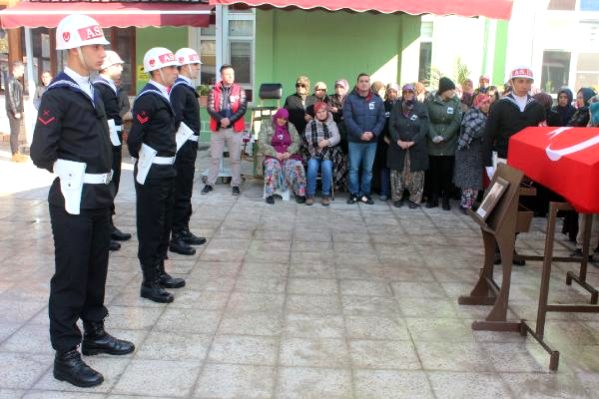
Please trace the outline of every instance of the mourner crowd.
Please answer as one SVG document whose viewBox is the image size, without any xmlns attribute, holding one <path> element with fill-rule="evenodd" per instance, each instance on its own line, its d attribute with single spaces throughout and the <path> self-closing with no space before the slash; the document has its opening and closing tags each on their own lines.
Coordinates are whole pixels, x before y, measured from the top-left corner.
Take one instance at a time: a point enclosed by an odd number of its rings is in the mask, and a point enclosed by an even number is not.
<svg viewBox="0 0 599 399">
<path fill-rule="evenodd" d="M 130 115 L 132 124 L 125 141 L 122 121 L 129 108 L 118 87 L 124 63 L 117 53 L 103 49 L 109 44 L 96 20 L 84 15 L 65 16 L 56 29 L 56 48 L 66 52 L 66 68 L 52 79 L 47 75 L 36 102 L 38 114 L 30 152 L 34 164 L 57 175 L 48 193 L 49 211 L 55 248 L 55 273 L 50 282 L 49 316 L 51 345 L 56 352 L 53 371 L 55 378 L 86 388 L 103 383 L 103 376 L 84 362 L 81 355 L 109 354 L 122 356 L 135 350 L 134 344 L 106 333 L 103 320 L 109 315 L 104 300 L 109 253 L 132 236 L 113 225 L 114 200 L 119 188 L 123 139 L 135 164 L 136 216 L 139 260 L 141 268 L 140 296 L 154 302 L 171 303 L 175 297 L 168 290 L 185 286 L 185 279 L 171 277 L 164 268 L 169 251 L 191 256 L 207 240 L 190 232 L 191 203 L 200 124 L 198 95 L 193 84 L 200 71 L 201 59 L 195 50 L 183 47 L 174 53 L 163 47 L 152 48 L 144 55 L 143 66 L 150 79 L 136 97 Z M 506 159 L 509 137 L 526 127 L 546 124 L 556 126 L 598 124 L 599 111 L 592 89 L 580 89 L 573 108 L 573 95 L 567 88 L 560 91 L 556 107 L 547 93 L 530 94 L 533 75 L 529 68 L 516 68 L 511 72 L 510 85 L 501 91 L 489 84 L 489 77 L 481 76 L 478 89 L 468 82 L 458 96 L 454 82 L 446 77 L 440 79 L 437 92 L 427 93 L 422 83 L 399 85 L 371 82 L 369 74 L 358 74 L 353 89 L 346 79 L 337 80 L 330 95 L 324 82 L 311 83 L 306 76 L 297 77 L 295 91 L 261 128 L 257 147 L 263 156 L 265 201 L 273 205 L 275 192 L 292 190 L 298 203 L 313 205 L 319 187 L 323 206 L 331 204 L 335 191 L 348 190 L 350 203 L 373 204 L 373 186 L 382 202 L 390 198 L 394 206 L 441 208 L 450 211 L 450 198 L 457 195 L 462 210 L 471 209 L 486 179 L 494 174 L 494 159 Z M 215 190 L 225 143 L 231 158 L 231 195 L 241 195 L 240 155 L 247 105 L 245 90 L 235 82 L 235 72 L 231 64 L 220 67 L 221 80 L 214 85 L 207 100 L 211 134 L 209 175 L 201 193 L 206 195 Z M 23 115 L 22 87 L 18 81 L 24 66 L 15 62 L 7 94 L 7 110 L 13 127 Z M 574 238 L 577 221 L 575 215 L 566 226 Z M 21 158 L 11 139 L 11 147 L 19 162 Z M 83 333 L 76 324 L 82 319 Z"/>
</svg>

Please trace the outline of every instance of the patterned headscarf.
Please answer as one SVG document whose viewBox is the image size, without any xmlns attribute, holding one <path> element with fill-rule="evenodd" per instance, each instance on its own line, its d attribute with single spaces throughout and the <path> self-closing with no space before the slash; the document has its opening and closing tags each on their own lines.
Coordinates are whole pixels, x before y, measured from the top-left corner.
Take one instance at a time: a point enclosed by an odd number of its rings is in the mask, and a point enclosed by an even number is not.
<svg viewBox="0 0 599 399">
<path fill-rule="evenodd" d="M 485 93 L 479 93 L 474 97 L 473 104 L 472 104 L 474 108 L 479 109 L 486 104 L 490 104 L 491 100 L 491 96 Z"/>
</svg>

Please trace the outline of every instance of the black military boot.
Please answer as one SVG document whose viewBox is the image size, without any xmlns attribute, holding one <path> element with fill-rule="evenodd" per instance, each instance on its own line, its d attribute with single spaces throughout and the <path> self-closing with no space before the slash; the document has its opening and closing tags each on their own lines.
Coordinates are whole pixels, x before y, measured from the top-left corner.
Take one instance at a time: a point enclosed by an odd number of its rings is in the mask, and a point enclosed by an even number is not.
<svg viewBox="0 0 599 399">
<path fill-rule="evenodd" d="M 143 272 L 143 280 L 140 291 L 140 296 L 151 300 L 155 302 L 164 303 L 168 303 L 173 302 L 174 296 L 161 287 L 159 281 L 159 266 L 148 266 L 144 265 L 142 270 Z"/>
<path fill-rule="evenodd" d="M 159 282 L 161 287 L 166 288 L 180 288 L 184 287 L 186 283 L 183 278 L 174 278 L 167 273 L 164 266 L 164 261 L 162 261 L 159 266 Z"/>
<path fill-rule="evenodd" d="M 65 381 L 79 387 L 91 387 L 99 385 L 104 381 L 104 376 L 90 367 L 83 361 L 77 348 L 73 349 L 68 351 L 57 351 L 55 356 L 53 372 L 54 378 L 61 381 Z"/>
<path fill-rule="evenodd" d="M 132 237 L 130 233 L 125 233 L 123 232 L 115 226 L 113 225 L 111 229 L 111 239 L 115 241 L 126 241 L 130 239 Z"/>
<path fill-rule="evenodd" d="M 99 322 L 83 321 L 84 331 L 84 336 L 82 344 L 82 354 L 88 356 L 95 355 L 101 353 L 105 353 L 113 355 L 124 355 L 133 352 L 135 348 L 134 344 L 128 341 L 118 339 L 107 333 L 104 329 L 104 321 Z"/>
<path fill-rule="evenodd" d="M 207 241 L 205 237 L 201 237 L 197 236 L 194 234 L 187 228 L 187 229 L 182 230 L 180 234 L 182 237 L 184 242 L 188 244 L 189 245 L 201 245 L 205 243 Z"/>
<path fill-rule="evenodd" d="M 170 251 L 173 252 L 178 253 L 182 255 L 194 255 L 197 251 L 192 247 L 185 241 L 184 236 L 180 233 L 173 233 L 172 236 L 169 247 Z"/>
</svg>

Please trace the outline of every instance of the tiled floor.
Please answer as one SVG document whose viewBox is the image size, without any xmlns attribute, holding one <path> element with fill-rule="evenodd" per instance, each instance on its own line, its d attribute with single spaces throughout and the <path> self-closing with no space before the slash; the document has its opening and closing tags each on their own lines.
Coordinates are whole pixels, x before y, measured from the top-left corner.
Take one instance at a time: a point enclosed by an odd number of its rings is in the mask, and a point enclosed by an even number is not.
<svg viewBox="0 0 599 399">
<path fill-rule="evenodd" d="M 29 165 L 14 165 L 1 156 L 0 173 L 4 181 L 0 196 L 0 398 L 318 398 L 586 398 L 599 397 L 599 316 L 591 314 L 549 314 L 547 341 L 562 353 L 559 372 L 548 372 L 548 356 L 534 340 L 511 333 L 473 332 L 470 327 L 472 320 L 484 318 L 489 307 L 458 306 L 457 297 L 471 290 L 482 261 L 481 238 L 476 225 L 458 211 L 396 209 L 378 200 L 375 205 L 346 205 L 341 194 L 329 208 L 300 206 L 291 201 L 270 206 L 262 202 L 260 181 L 246 180 L 241 198 L 233 198 L 228 187 L 220 185 L 209 196 L 199 196 L 200 182 L 195 188 L 192 230 L 210 238 L 193 258 L 172 254 L 168 267 L 174 275 L 187 278 L 187 287 L 174 291 L 176 302 L 165 306 L 139 298 L 140 271 L 136 257 L 137 245 L 135 238 L 111 255 L 106 300 L 111 314 L 106 323 L 113 334 L 135 341 L 138 350 L 125 357 L 98 356 L 85 359 L 106 376 L 102 386 L 83 390 L 52 379 L 52 351 L 49 344 L 47 309 L 48 282 L 53 270 L 53 246 L 45 197 L 50 175 Z M 530 263 L 513 271 L 509 318 L 535 320 L 541 263 Z M 117 199 L 117 226 L 134 233 L 135 218 L 130 164 L 124 173 L 122 190 Z M 556 263 L 551 281 L 553 301 L 588 301 L 589 296 L 579 289 L 564 285 L 564 272 L 574 266 Z M 534 220 L 534 230 L 518 239 L 520 252 L 539 254 L 543 247 L 544 219 Z M 555 252 L 568 254 L 570 244 L 560 241 Z M 599 271 L 592 267 L 590 281 L 599 284 Z M 206 165 L 206 151 L 201 151 L 198 165 Z"/>
</svg>

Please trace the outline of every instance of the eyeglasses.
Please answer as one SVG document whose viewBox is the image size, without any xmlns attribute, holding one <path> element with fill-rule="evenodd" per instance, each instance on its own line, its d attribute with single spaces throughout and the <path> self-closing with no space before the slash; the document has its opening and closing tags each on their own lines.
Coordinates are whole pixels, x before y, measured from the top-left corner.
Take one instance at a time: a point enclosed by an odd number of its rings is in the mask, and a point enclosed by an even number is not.
<svg viewBox="0 0 599 399">
<path fill-rule="evenodd" d="M 295 87 L 298 88 L 302 87 L 303 88 L 307 87 L 306 86 L 305 84 L 300 83 L 296 83 Z"/>
<path fill-rule="evenodd" d="M 315 91 L 326 91 L 326 89 L 322 88 L 316 88 Z"/>
</svg>

